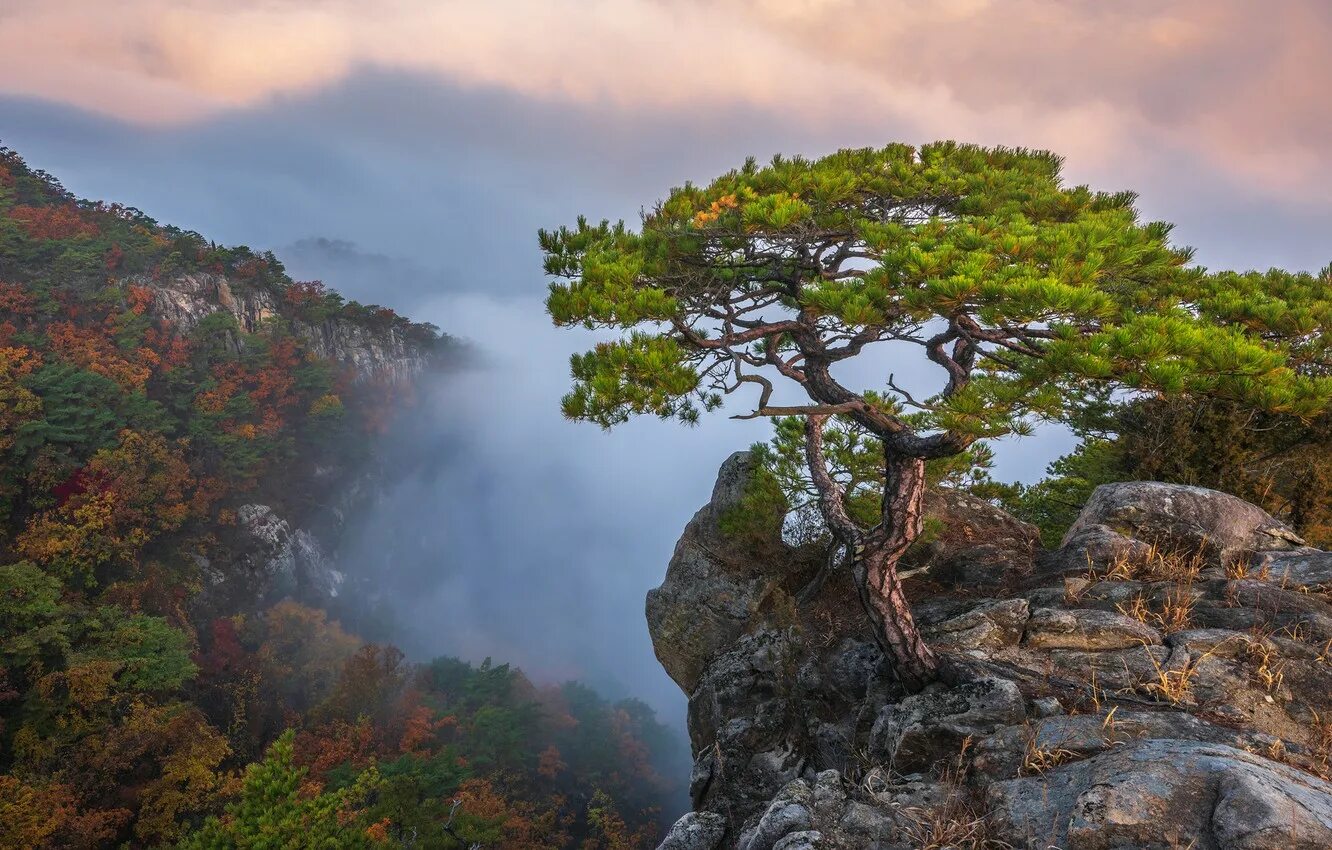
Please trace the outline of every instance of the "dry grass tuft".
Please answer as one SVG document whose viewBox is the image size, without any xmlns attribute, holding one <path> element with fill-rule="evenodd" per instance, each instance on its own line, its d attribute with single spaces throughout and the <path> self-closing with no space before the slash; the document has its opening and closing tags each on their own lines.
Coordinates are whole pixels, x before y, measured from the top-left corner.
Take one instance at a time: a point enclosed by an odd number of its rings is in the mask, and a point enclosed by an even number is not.
<svg viewBox="0 0 1332 850">
<path fill-rule="evenodd" d="M 1159 617 L 1159 627 L 1162 632 L 1168 634 L 1190 628 L 1192 624 L 1192 614 L 1195 601 L 1191 581 L 1178 584 L 1166 593 Z"/>
<path fill-rule="evenodd" d="M 1151 545 L 1146 552 L 1135 557 L 1123 552 L 1099 573 L 1092 571 L 1085 581 L 1131 581 L 1157 584 L 1170 583 L 1174 586 L 1167 590 L 1159 608 L 1153 606 L 1146 594 L 1140 594 L 1127 603 L 1116 606 L 1120 612 L 1167 634 L 1191 628 L 1194 603 L 1193 585 L 1206 565 L 1205 545 L 1194 552 L 1182 552 Z"/>
<path fill-rule="evenodd" d="M 1285 763 L 1287 761 L 1288 753 L 1284 742 L 1280 739 L 1276 739 L 1267 748 L 1265 755 L 1269 760 Z"/>
<path fill-rule="evenodd" d="M 1269 694 L 1275 694 L 1280 688 L 1284 681 L 1284 673 L 1285 661 L 1280 658 L 1275 648 L 1265 641 L 1248 640 L 1245 647 L 1245 656 L 1254 666 L 1254 672 L 1255 676 Z"/>
<path fill-rule="evenodd" d="M 1322 664 L 1328 664 L 1332 663 L 1332 638 L 1322 644 L 1318 657 L 1315 659 L 1315 663 Z"/>
<path fill-rule="evenodd" d="M 1097 671 L 1093 668 L 1089 670 L 1089 674 L 1086 683 L 1086 690 L 1080 693 L 1077 698 L 1066 703 L 1066 707 L 1070 715 L 1091 714 L 1098 714 L 1102 712 L 1104 703 L 1112 699 L 1110 692 L 1099 684 Z"/>
<path fill-rule="evenodd" d="M 912 847 L 922 850 L 1011 850 L 1012 845 L 995 838 L 987 815 L 979 811 L 976 805 L 959 794 L 954 794 L 942 805 L 925 809 L 915 808 L 902 810 L 907 821 L 904 832 Z"/>
<path fill-rule="evenodd" d="M 1132 557 L 1127 553 L 1122 553 L 1109 563 L 1098 576 L 1099 580 L 1192 583 L 1206 566 L 1205 545 L 1192 552 L 1169 550 L 1153 544 L 1141 557 Z"/>
<path fill-rule="evenodd" d="M 1186 581 L 1177 584 L 1166 593 L 1159 610 L 1154 610 L 1145 595 L 1141 594 L 1134 597 L 1127 605 L 1121 604 L 1116 606 L 1119 612 L 1155 628 L 1165 634 L 1186 630 L 1192 626 L 1192 611 L 1195 603 L 1191 581 Z"/>
<path fill-rule="evenodd" d="M 1232 559 L 1225 564 L 1225 572 L 1228 579 L 1235 580 L 1253 579 L 1266 580 L 1270 577 L 1271 566 L 1270 562 L 1265 563 L 1255 572 L 1251 561 L 1246 557 L 1240 556 Z"/>
<path fill-rule="evenodd" d="M 1039 744 L 1037 727 L 1028 721 L 1025 725 L 1025 743 L 1023 761 L 1019 771 L 1019 776 L 1040 775 L 1065 763 L 1081 758 L 1082 754 L 1058 744 L 1046 746 Z"/>
<path fill-rule="evenodd" d="M 1119 729 L 1117 718 L 1118 706 L 1114 706 L 1106 715 L 1101 725 L 1101 736 L 1104 744 L 1109 747 L 1117 746 L 1131 739 L 1131 736 Z"/>
<path fill-rule="evenodd" d="M 1129 603 L 1116 605 L 1116 609 L 1122 614 L 1144 623 L 1148 623 L 1153 615 L 1147 599 L 1143 593 L 1134 596 Z"/>
<path fill-rule="evenodd" d="M 963 742 L 960 752 L 941 772 L 940 781 L 951 790 L 943 802 L 935 806 L 910 808 L 901 810 L 907 821 L 904 832 L 913 847 L 919 850 L 1011 850 L 1013 846 L 995 837 L 990 818 L 976 794 L 967 784 L 967 775 L 969 771 L 971 739 L 967 738 Z"/>
<path fill-rule="evenodd" d="M 1310 627 L 1308 623 L 1304 621 L 1298 621 L 1294 623 L 1285 625 L 1268 636 L 1280 635 L 1296 642 L 1308 644 L 1312 642 L 1312 635 Z"/>
<path fill-rule="evenodd" d="M 1163 666 L 1152 653 L 1148 652 L 1147 656 L 1154 669 L 1154 674 L 1152 678 L 1139 683 L 1132 689 L 1146 694 L 1154 699 L 1178 706 L 1183 704 L 1190 699 L 1192 692 L 1192 681 L 1196 675 L 1199 665 L 1214 652 L 1210 650 L 1197 658 L 1188 662 L 1181 669 L 1173 669 Z"/>
</svg>

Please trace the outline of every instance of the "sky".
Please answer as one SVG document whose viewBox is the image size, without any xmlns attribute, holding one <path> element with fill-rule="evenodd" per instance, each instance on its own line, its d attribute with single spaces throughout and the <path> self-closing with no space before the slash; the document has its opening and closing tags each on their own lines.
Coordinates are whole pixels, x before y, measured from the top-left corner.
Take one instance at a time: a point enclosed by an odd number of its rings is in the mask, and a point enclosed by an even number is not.
<svg viewBox="0 0 1332 850">
<path fill-rule="evenodd" d="M 220 242 L 275 250 L 297 277 L 319 278 L 362 301 L 383 303 L 473 341 L 487 365 L 438 389 L 412 445 L 422 451 L 421 470 L 363 519 L 351 551 L 397 593 L 403 642 L 415 651 L 510 659 L 548 677 L 581 676 L 679 715 L 680 697 L 653 660 L 642 616 L 642 593 L 659 582 L 680 528 L 707 496 L 717 467 L 730 452 L 763 437 L 763 426 L 717 417 L 692 430 L 646 421 L 612 433 L 560 420 L 556 402 L 567 386 L 567 357 L 588 339 L 547 325 L 535 230 L 589 217 L 630 218 L 685 180 L 702 181 L 754 157 L 939 138 L 1053 149 L 1065 156 L 1068 181 L 1139 192 L 1145 216 L 1174 222 L 1176 238 L 1210 268 L 1320 268 L 1332 259 L 1332 5 L 1320 0 L 935 0 L 491 0 L 467 3 L 437 0 L 0 0 L 0 139 L 81 196 L 119 201 Z M 1050 429 L 1000 450 L 1000 478 L 1032 480 L 1070 441 Z"/>
</svg>

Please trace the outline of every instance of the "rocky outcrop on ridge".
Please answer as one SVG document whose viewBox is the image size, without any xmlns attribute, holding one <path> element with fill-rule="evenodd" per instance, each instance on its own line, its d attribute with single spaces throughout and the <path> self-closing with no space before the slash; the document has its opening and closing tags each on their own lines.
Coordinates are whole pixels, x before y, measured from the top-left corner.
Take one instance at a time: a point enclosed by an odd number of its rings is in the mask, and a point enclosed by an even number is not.
<svg viewBox="0 0 1332 850">
<path fill-rule="evenodd" d="M 288 596 L 325 606 L 338 597 L 346 577 L 336 568 L 336 551 L 346 519 L 375 495 L 380 469 L 362 457 L 355 463 L 334 463 L 295 472 L 292 477 L 309 476 L 303 488 L 319 495 L 298 506 L 258 503 L 241 506 L 225 547 L 211 559 L 198 558 L 205 584 L 192 604 L 203 611 L 247 610 Z M 444 370 L 459 353 L 449 338 L 437 338 L 423 327 L 400 320 L 375 323 L 363 316 L 336 314 L 317 322 L 307 320 L 285 300 L 282 289 L 212 273 L 197 272 L 158 279 L 147 275 L 132 276 L 126 281 L 151 291 L 150 314 L 188 333 L 213 314 L 229 316 L 235 322 L 228 344 L 238 353 L 245 347 L 244 334 L 257 332 L 266 321 L 279 320 L 304 341 L 310 354 L 343 366 L 352 391 L 391 388 L 411 396 L 414 381 L 428 370 Z"/>
<path fill-rule="evenodd" d="M 266 320 L 282 315 L 315 355 L 353 368 L 356 379 L 385 378 L 398 381 L 412 377 L 428 367 L 435 352 L 432 348 L 410 339 L 397 327 L 371 328 L 366 323 L 335 316 L 318 323 L 303 321 L 291 315 L 292 311 L 284 305 L 279 291 L 236 283 L 223 275 L 195 273 L 160 281 L 135 277 L 130 282 L 149 286 L 153 294 L 152 313 L 188 331 L 209 315 L 219 312 L 230 314 L 242 331 L 253 332 Z"/>
<path fill-rule="evenodd" d="M 751 460 L 742 452 L 724 463 L 712 501 L 693 518 L 680 541 L 662 586 L 648 594 L 648 620 L 659 659 L 689 697 L 688 722 L 695 760 L 691 786 L 694 809 L 661 844 L 662 850 L 798 850 L 818 848 L 1001 848 L 1258 850 L 1332 847 L 1332 553 L 1310 549 L 1289 529 L 1252 505 L 1213 491 L 1146 481 L 1100 487 L 1058 550 L 1041 550 L 1033 529 L 963 494 L 935 493 L 928 507 L 942 530 L 910 555 L 909 593 L 929 641 L 949 661 L 946 679 L 915 695 L 900 690 L 872 640 L 846 576 L 835 576 L 804 606 L 793 600 L 819 570 L 820 555 L 772 541 L 739 545 L 718 524 L 743 495 Z"/>
</svg>

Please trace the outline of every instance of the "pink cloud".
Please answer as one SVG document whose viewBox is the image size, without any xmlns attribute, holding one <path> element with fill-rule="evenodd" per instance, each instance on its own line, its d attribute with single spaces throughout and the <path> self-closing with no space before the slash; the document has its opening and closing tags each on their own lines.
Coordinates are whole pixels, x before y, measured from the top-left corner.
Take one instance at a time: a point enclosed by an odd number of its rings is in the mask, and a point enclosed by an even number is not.
<svg viewBox="0 0 1332 850">
<path fill-rule="evenodd" d="M 278 96 L 334 84 L 361 67 L 376 66 L 434 76 L 453 85 L 497 87 L 539 99 L 593 104 L 620 110 L 724 110 L 739 102 L 825 132 L 832 145 L 877 128 L 910 128 L 914 138 L 947 137 L 1054 148 L 1071 157 L 1079 179 L 1132 178 L 1144 172 L 1135 164 L 1162 151 L 1206 158 L 1220 171 L 1278 192 L 1332 187 L 1332 73 L 1325 44 L 1332 43 L 1332 10 L 1319 0 L 1256 4 L 1240 0 L 1179 0 L 1170 3 L 1027 0 L 679 0 L 584 0 L 576 4 L 519 0 L 475 2 L 312 0 L 12 0 L 0 17 L 0 91 L 50 99 L 144 123 L 188 122 Z"/>
<path fill-rule="evenodd" d="M 1255 3 L 1244 0 L 1128 0 L 1112 3 L 1093 0 L 951 0 L 927 4 L 903 0 L 719 0 L 723 7 L 746 16 L 756 26 L 783 36 L 795 50 L 863 70 L 888 85 L 935 85 L 945 89 L 961 108 L 981 117 L 1016 108 L 1048 118 L 1099 105 L 1114 113 L 1117 136 L 1194 151 L 1226 170 L 1242 172 L 1255 181 L 1274 180 L 1283 191 L 1313 179 L 1325 187 L 1332 160 L 1332 38 L 1332 6 L 1320 0 Z M 702 0 L 678 0 L 688 6 Z"/>
</svg>

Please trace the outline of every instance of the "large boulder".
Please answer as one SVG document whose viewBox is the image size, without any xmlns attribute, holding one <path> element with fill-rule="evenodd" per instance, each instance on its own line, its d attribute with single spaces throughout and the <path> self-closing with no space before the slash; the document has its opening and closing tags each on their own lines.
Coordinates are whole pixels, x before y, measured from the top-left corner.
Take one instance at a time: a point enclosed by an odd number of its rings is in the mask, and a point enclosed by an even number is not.
<svg viewBox="0 0 1332 850">
<path fill-rule="evenodd" d="M 924 574 L 932 580 L 945 585 L 994 588 L 1025 576 L 1032 571 L 1035 557 L 1041 548 L 1039 528 L 1016 518 L 985 500 L 964 492 L 948 488 L 936 488 L 927 492 L 924 502 L 927 536 L 905 555 L 902 570 Z"/>
<path fill-rule="evenodd" d="M 726 830 L 725 820 L 722 816 L 708 812 L 690 812 L 676 822 L 657 850 L 715 850 L 721 843 Z"/>
<path fill-rule="evenodd" d="M 975 741 L 972 769 L 994 779 L 1006 779 L 1026 773 L 1030 774 L 1151 739 L 1170 739 L 1200 741 L 1254 751 L 1272 746 L 1276 738 L 1218 725 L 1183 711 L 1128 711 L 1120 707 L 1110 711 L 1071 715 L 1058 714 L 1021 725 L 1002 728 L 991 735 Z"/>
<path fill-rule="evenodd" d="M 926 639 L 935 650 L 968 652 L 974 655 L 981 655 L 1015 645 L 1020 641 L 1030 615 L 1029 604 L 1025 598 L 1001 600 L 982 600 L 960 613 L 940 621 L 924 624 L 923 631 Z"/>
<path fill-rule="evenodd" d="M 1294 531 L 1259 508 L 1234 496 L 1205 488 L 1156 482 L 1123 482 L 1098 486 L 1065 537 L 1054 562 L 1064 570 L 1085 570 L 1089 566 L 1100 566 L 1119 557 L 1134 559 L 1144 557 L 1149 546 L 1168 552 L 1202 553 L 1211 564 L 1223 564 L 1239 558 L 1253 559 L 1260 552 L 1299 550 L 1304 543 Z"/>
<path fill-rule="evenodd" d="M 1030 648 L 1061 649 L 1085 651 L 1113 650 L 1161 643 L 1161 635 L 1157 630 L 1138 620 L 1120 613 L 1091 609 L 1058 610 L 1054 609 L 1038 609 L 1032 613 L 1026 624 L 1024 643 Z"/>
<path fill-rule="evenodd" d="M 646 615 L 655 653 L 668 674 L 687 695 L 693 692 L 706 666 L 744 634 L 782 576 L 800 568 L 799 558 L 777 539 L 755 545 L 754 541 L 737 539 L 722 529 L 728 513 L 740 505 L 757 463 L 747 451 L 731 454 L 720 469 L 711 500 L 692 517 L 676 546 L 663 583 L 647 594 Z"/>
<path fill-rule="evenodd" d="M 1151 739 L 1134 746 L 1114 749 L 1089 759 L 1066 764 L 1040 775 L 995 783 L 988 790 L 989 808 L 1005 839 L 1016 847 L 1043 848 L 1052 846 L 1073 850 L 1119 850 L 1123 848 L 1216 848 L 1220 850 L 1313 850 L 1332 847 L 1332 783 L 1234 747 L 1197 741 Z"/>
<path fill-rule="evenodd" d="M 1001 678 L 983 678 L 954 687 L 937 684 L 924 691 L 883 707 L 870 734 L 869 754 L 875 761 L 904 774 L 933 768 L 958 756 L 965 741 L 987 735 L 1002 727 L 1021 723 L 1026 715 L 1024 697 L 1014 682 Z"/>
<path fill-rule="evenodd" d="M 1257 575 L 1262 575 L 1269 581 L 1278 583 L 1282 586 L 1299 589 L 1320 590 L 1332 590 L 1332 552 L 1316 551 L 1299 551 L 1270 553 L 1253 573 Z"/>
</svg>

